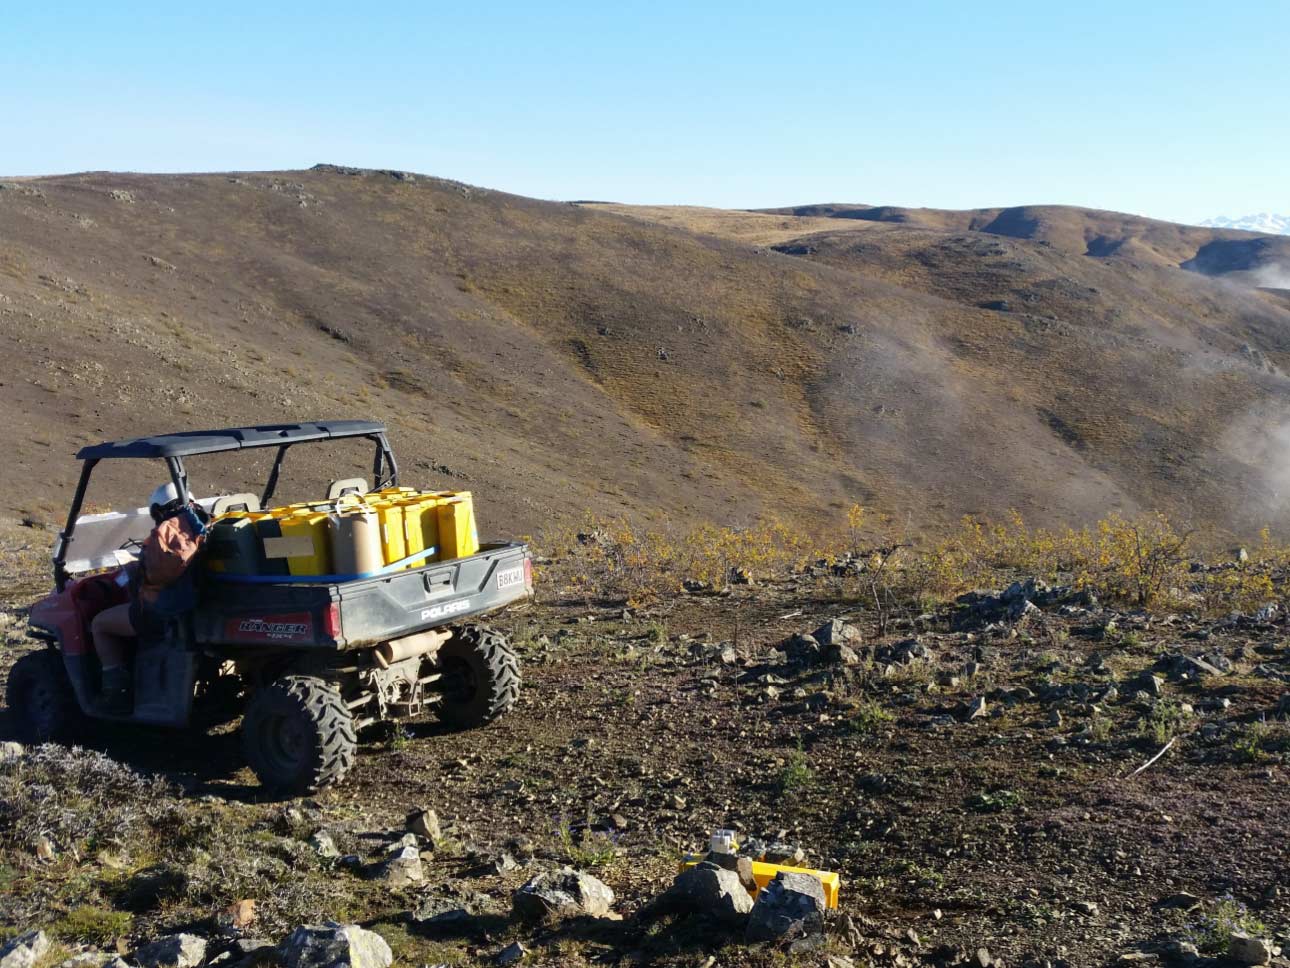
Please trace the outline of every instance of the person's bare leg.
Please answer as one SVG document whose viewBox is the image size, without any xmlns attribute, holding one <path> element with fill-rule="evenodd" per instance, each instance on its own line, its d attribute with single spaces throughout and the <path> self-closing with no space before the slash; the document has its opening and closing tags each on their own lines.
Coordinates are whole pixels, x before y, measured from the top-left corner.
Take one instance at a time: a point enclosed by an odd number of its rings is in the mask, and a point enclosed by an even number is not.
<svg viewBox="0 0 1290 968">
<path fill-rule="evenodd" d="M 92 621 L 92 634 L 95 651 L 104 667 L 124 665 L 127 659 L 128 640 L 136 635 L 130 620 L 130 604 L 120 604 L 99 612 Z"/>
<path fill-rule="evenodd" d="M 92 621 L 91 630 L 95 650 L 102 666 L 102 681 L 101 698 L 105 711 L 124 715 L 130 711 L 129 693 L 130 679 L 128 664 L 128 640 L 136 635 L 130 619 L 130 605 L 122 604 L 101 611 Z"/>
</svg>

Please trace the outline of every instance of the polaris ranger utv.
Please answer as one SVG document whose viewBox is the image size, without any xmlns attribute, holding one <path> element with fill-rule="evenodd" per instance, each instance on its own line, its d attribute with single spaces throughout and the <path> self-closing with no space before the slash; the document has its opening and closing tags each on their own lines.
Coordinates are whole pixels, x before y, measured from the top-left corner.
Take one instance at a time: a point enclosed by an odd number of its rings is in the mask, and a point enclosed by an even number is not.
<svg viewBox="0 0 1290 968">
<path fill-rule="evenodd" d="M 87 718 L 186 728 L 222 699 L 230 722 L 244 694 L 242 732 L 246 759 L 263 785 L 283 794 L 310 792 L 341 781 L 355 762 L 357 731 L 370 724 L 433 710 L 442 722 L 461 728 L 481 726 L 508 711 L 516 701 L 520 683 L 518 661 L 503 636 L 476 623 L 533 592 L 531 557 L 524 543 L 486 543 L 464 558 L 403 563 L 365 575 L 261 576 L 250 582 L 224 581 L 197 563 L 197 601 L 191 612 L 163 621 L 164 633 L 138 640 L 133 660 L 133 710 L 128 716 L 108 716 L 99 702 L 100 666 L 89 628 L 97 612 L 128 599 L 121 574 L 154 524 L 148 509 L 80 516 L 92 472 L 100 460 L 162 460 L 183 504 L 191 501 L 185 458 L 256 448 L 277 448 L 262 494 L 226 495 L 194 502 L 215 520 L 230 511 L 255 512 L 269 507 L 289 449 L 347 438 L 367 439 L 375 446 L 372 492 L 398 485 L 398 468 L 381 423 L 338 421 L 178 433 L 86 446 L 77 454 L 82 470 L 66 524 L 52 550 L 55 590 L 30 610 L 29 633 L 47 646 L 20 658 L 9 674 L 6 703 L 25 741 L 72 741 Z M 367 482 L 353 478 L 332 483 L 327 499 L 368 490 Z"/>
</svg>

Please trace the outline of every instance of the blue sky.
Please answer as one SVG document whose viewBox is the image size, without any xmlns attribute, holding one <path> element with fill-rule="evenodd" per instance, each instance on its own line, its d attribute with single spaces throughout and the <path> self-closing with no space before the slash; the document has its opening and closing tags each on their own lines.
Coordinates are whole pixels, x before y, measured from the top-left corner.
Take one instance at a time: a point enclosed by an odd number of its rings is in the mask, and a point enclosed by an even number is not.
<svg viewBox="0 0 1290 968">
<path fill-rule="evenodd" d="M 1023 203 L 1070 203 L 1183 220 L 1290 208 L 1290 3 L 791 3 L 380 3 L 238 4 L 136 4 L 56 1 L 4 5 L 0 31 L 0 175 L 31 175 L 91 169 L 189 171 L 301 168 L 320 161 L 415 170 L 533 196 L 746 207 L 838 201 L 962 208 Z"/>
</svg>

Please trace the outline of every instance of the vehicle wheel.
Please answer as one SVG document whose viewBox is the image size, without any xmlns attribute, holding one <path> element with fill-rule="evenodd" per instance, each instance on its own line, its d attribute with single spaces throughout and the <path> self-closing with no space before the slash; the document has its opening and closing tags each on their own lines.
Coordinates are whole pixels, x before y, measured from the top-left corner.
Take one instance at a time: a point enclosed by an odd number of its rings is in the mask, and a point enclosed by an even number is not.
<svg viewBox="0 0 1290 968">
<path fill-rule="evenodd" d="M 248 702 L 242 724 L 243 743 L 247 760 L 262 784 L 274 792 L 291 795 L 310 793 L 340 782 L 353 766 L 357 745 L 352 715 L 334 686 L 321 679 L 308 676 L 286 676 L 256 690 Z"/>
<path fill-rule="evenodd" d="M 441 684 L 443 698 L 438 709 L 439 718 L 450 725 L 462 728 L 481 726 L 508 712 L 516 702 L 520 687 L 519 660 L 501 633 L 478 626 L 465 626 L 457 630 L 438 652 L 438 658 L 443 677 Z"/>
<path fill-rule="evenodd" d="M 12 667 L 7 681 L 6 700 L 16 733 L 24 743 L 54 742 L 67 743 L 74 739 L 82 722 L 82 714 L 66 672 L 61 655 L 51 648 L 23 655 Z"/>
</svg>

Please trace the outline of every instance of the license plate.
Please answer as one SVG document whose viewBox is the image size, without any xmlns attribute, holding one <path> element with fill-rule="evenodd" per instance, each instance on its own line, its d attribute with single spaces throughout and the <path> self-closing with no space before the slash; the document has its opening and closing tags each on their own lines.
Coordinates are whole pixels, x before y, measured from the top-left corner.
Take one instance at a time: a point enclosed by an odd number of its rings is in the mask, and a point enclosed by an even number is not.
<svg viewBox="0 0 1290 968">
<path fill-rule="evenodd" d="M 503 590 L 514 587 L 521 586 L 524 584 L 524 569 L 522 565 L 501 570 L 497 574 L 496 582 L 498 590 Z"/>
</svg>

